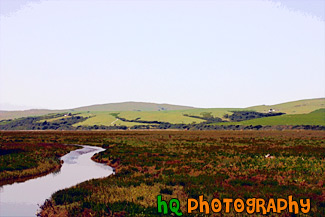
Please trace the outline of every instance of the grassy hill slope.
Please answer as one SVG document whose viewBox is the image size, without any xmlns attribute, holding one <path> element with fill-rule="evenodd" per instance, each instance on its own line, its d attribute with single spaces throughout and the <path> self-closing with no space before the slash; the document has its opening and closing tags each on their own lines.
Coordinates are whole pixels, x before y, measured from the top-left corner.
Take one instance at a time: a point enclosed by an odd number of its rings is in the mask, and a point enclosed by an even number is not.
<svg viewBox="0 0 325 217">
<path fill-rule="evenodd" d="M 252 126 L 261 125 L 272 125 L 270 126 L 279 125 L 325 125 L 325 109 L 320 109 L 307 114 L 288 114 L 279 116 L 260 118 L 245 121 L 237 122 L 218 123 L 217 125 L 254 125 Z"/>
<path fill-rule="evenodd" d="M 150 121 L 167 122 L 173 124 L 182 124 L 201 123 L 207 121 L 202 119 L 203 113 L 209 113 L 214 117 L 218 117 L 224 119 L 225 114 L 231 115 L 233 111 L 247 110 L 261 112 L 267 112 L 271 108 L 276 110 L 276 112 L 283 112 L 287 114 L 281 116 L 260 118 L 238 122 L 231 122 L 215 123 L 219 125 L 325 125 L 325 98 L 316 99 L 302 100 L 269 106 L 264 105 L 245 108 L 194 108 L 186 106 L 182 106 L 166 104 L 135 102 L 115 103 L 89 106 L 68 110 L 38 110 L 16 111 L 0 111 L 0 120 L 23 117 L 34 116 L 41 116 L 51 113 L 65 113 L 69 112 L 89 118 L 72 126 L 92 126 L 96 125 L 113 126 L 122 126 L 147 125 L 144 123 L 131 122 L 131 120 L 144 121 Z M 50 122 L 59 120 L 63 118 L 70 118 L 61 116 L 50 119 L 46 115 L 41 121 L 46 121 Z M 121 120 L 111 115 L 111 113 L 117 113 Z M 0 123 L 4 124 L 5 122 Z"/>
<path fill-rule="evenodd" d="M 325 98 L 319 98 L 315 99 L 310 99 L 295 101 L 284 103 L 273 105 L 265 105 L 249 107 L 246 109 L 256 110 L 254 111 L 261 112 L 268 112 L 270 109 L 274 109 L 278 112 L 283 112 L 287 114 L 305 114 L 309 113 L 318 109 L 325 108 Z"/>
<path fill-rule="evenodd" d="M 124 118 L 128 120 L 134 120 L 136 119 L 146 121 L 153 121 L 168 122 L 174 124 L 189 124 L 194 122 L 199 123 L 206 121 L 202 119 L 185 116 L 183 114 L 198 116 L 202 116 L 201 114 L 204 112 L 210 112 L 213 116 L 218 117 L 222 117 L 226 114 L 231 114 L 230 110 L 241 110 L 236 108 L 223 108 L 201 109 L 195 109 L 178 110 L 166 111 L 118 111 L 119 117 Z M 98 125 L 102 125 L 109 126 L 116 125 L 120 126 L 121 125 L 128 126 L 139 125 L 139 123 L 116 120 L 116 118 L 112 116 L 110 111 L 95 111 L 91 112 L 82 112 L 82 116 L 90 117 L 85 121 L 77 124 L 85 126 Z"/>
<path fill-rule="evenodd" d="M 217 108 L 215 109 L 196 109 L 180 110 L 170 111 L 150 112 L 146 112 L 128 111 L 122 112 L 121 111 L 120 116 L 129 120 L 132 119 L 136 119 L 148 121 L 155 121 L 153 120 L 172 123 L 180 123 L 189 124 L 194 122 L 199 123 L 205 121 L 202 119 L 184 116 L 184 114 L 198 116 L 202 116 L 201 114 L 204 112 L 211 112 L 212 115 L 216 117 L 223 117 L 224 114 L 230 113 L 228 108 Z"/>
<path fill-rule="evenodd" d="M 0 120 L 12 119 L 17 118 L 25 117 L 36 116 L 46 115 L 52 113 L 75 112 L 92 111 L 90 112 L 99 111 L 160 111 L 181 110 L 194 108 L 195 107 L 166 104 L 149 103 L 139 102 L 124 102 L 120 103 L 113 103 L 94 105 L 76 108 L 72 109 L 60 110 L 36 109 L 27 110 L 21 111 L 0 111 Z"/>
<path fill-rule="evenodd" d="M 189 106 L 185 106 L 166 104 L 149 103 L 143 102 L 122 102 L 120 103 L 115 103 L 103 104 L 88 106 L 76 108 L 75 107 L 74 111 L 151 111 L 170 110 L 181 110 L 194 108 Z"/>
<path fill-rule="evenodd" d="M 143 124 L 139 124 L 139 123 L 123 121 L 119 120 L 110 114 L 113 112 L 103 111 L 96 111 L 92 112 L 89 112 L 91 113 L 85 112 L 81 113 L 80 116 L 87 117 L 89 118 L 85 121 L 72 125 L 76 127 L 80 125 L 83 126 L 91 126 L 95 125 L 114 126 L 114 125 L 119 126 L 128 126 L 128 127 L 136 125 L 145 125 Z"/>
<path fill-rule="evenodd" d="M 57 110 L 39 109 L 30 109 L 32 110 L 14 111 L 0 111 L 0 120 L 13 119 L 17 118 L 35 116 L 39 116 L 46 115 L 52 113 L 58 113 L 67 112 L 67 110 Z"/>
</svg>

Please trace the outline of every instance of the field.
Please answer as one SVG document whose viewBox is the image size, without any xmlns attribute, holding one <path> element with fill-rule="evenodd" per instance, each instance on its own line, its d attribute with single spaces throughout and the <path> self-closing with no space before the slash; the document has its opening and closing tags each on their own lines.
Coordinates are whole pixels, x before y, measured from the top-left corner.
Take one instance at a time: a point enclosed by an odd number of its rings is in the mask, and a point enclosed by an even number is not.
<svg viewBox="0 0 325 217">
<path fill-rule="evenodd" d="M 153 121 L 168 122 L 174 124 L 190 124 L 194 122 L 196 123 L 200 123 L 204 121 L 203 119 L 195 118 L 184 116 L 184 114 L 202 116 L 201 113 L 206 112 L 211 112 L 212 116 L 221 117 L 225 114 L 232 114 L 227 110 L 231 109 L 190 109 L 188 110 L 184 110 L 162 111 L 123 111 L 111 112 L 105 111 L 83 112 L 80 114 L 83 116 L 91 117 L 90 118 L 80 123 L 75 124 L 74 126 L 82 125 L 83 126 L 100 125 L 109 126 L 116 125 L 125 126 L 144 125 L 140 123 L 117 120 L 110 114 L 115 113 L 119 113 L 119 117 L 128 119 L 129 120 L 133 120 L 137 119 L 147 121 Z"/>
<path fill-rule="evenodd" d="M 249 198 L 261 198 L 267 201 L 271 198 L 287 198 L 290 194 L 295 199 L 310 199 L 311 207 L 309 213 L 300 216 L 325 216 L 325 198 L 325 135 L 323 131 L 115 131 L 61 132 L 57 131 L 47 132 L 7 132 L 1 131 L 0 136 L 8 141 L 18 140 L 22 143 L 32 143 L 36 141 L 55 144 L 81 144 L 101 146 L 108 149 L 92 158 L 96 161 L 105 163 L 116 168 L 116 175 L 101 179 L 87 181 L 74 187 L 56 192 L 50 201 L 43 206 L 43 216 L 157 216 L 157 196 L 161 194 L 163 199 L 167 201 L 172 198 L 178 198 L 180 202 L 180 210 L 184 216 L 205 216 L 196 212 L 189 215 L 186 211 L 186 199 L 191 198 L 197 198 L 202 194 L 205 200 L 209 201 L 213 198 L 241 198 L 245 200 Z M 280 214 L 272 212 L 271 216 L 296 216 L 287 209 Z M 216 213 L 215 216 L 238 216 L 232 208 L 229 213 Z M 262 213 L 256 213 L 252 216 L 262 216 Z M 240 216 L 249 215 L 244 212 Z"/>
<path fill-rule="evenodd" d="M 0 111 L 0 130 L 98 130 L 159 129 L 174 129 L 209 130 L 257 129 L 269 129 L 273 128 L 280 129 L 311 129 L 322 130 L 325 126 L 325 98 L 317 99 L 303 100 L 285 103 L 269 106 L 259 106 L 244 108 L 196 108 L 165 104 L 146 103 L 134 102 L 116 103 L 97 105 L 82 107 L 64 111 L 38 110 L 18 111 L 8 112 Z M 27 117 L 16 118 L 23 115 L 24 113 Z M 10 121 L 9 117 L 17 117 Z"/>
<path fill-rule="evenodd" d="M 154 120 L 176 124 L 181 123 L 186 124 L 190 124 L 194 122 L 199 123 L 203 122 L 204 120 L 203 119 L 195 118 L 184 116 L 184 114 L 199 116 L 202 116 L 202 113 L 207 112 L 216 117 L 223 117 L 223 115 L 232 113 L 228 111 L 233 109 L 223 108 L 219 109 L 215 108 L 217 109 L 194 109 L 184 110 L 166 111 L 162 111 L 158 112 L 154 111 L 150 112 L 135 112 L 137 111 L 121 112 L 119 116 L 128 119 L 133 119 L 140 118 L 141 120 L 152 121 Z M 239 109 L 234 109 L 237 110 Z"/>
<path fill-rule="evenodd" d="M 224 115 L 228 114 L 229 116 L 234 111 L 246 110 L 247 111 L 254 111 L 266 113 L 271 109 L 273 109 L 277 112 L 281 112 L 286 113 L 286 116 L 265 119 L 265 118 L 253 121 L 237 123 L 233 123 L 231 124 L 246 125 L 320 125 L 325 125 L 324 116 L 319 118 L 313 115 L 305 116 L 300 114 L 307 114 L 320 109 L 325 109 L 325 101 L 324 97 L 319 99 L 314 99 L 302 100 L 272 105 L 255 106 L 246 108 L 196 108 L 185 106 L 149 103 L 134 102 L 114 103 L 81 107 L 67 110 L 38 110 L 16 111 L 0 111 L 0 121 L 3 120 L 25 117 L 30 117 L 45 116 L 48 114 L 62 113 L 61 114 L 71 113 L 75 115 L 77 114 L 84 117 L 90 117 L 88 119 L 73 125 L 74 127 L 81 126 L 102 126 L 125 126 L 130 127 L 138 125 L 146 125 L 142 123 L 118 120 L 110 113 L 119 113 L 119 117 L 129 120 L 134 120 L 167 122 L 173 124 L 184 124 L 201 123 L 206 121 L 200 118 L 185 116 L 183 115 L 198 116 L 202 116 L 202 113 L 210 113 L 212 116 L 224 119 Z M 55 120 L 59 120 L 60 118 L 46 120 L 52 122 Z M 7 122 L 1 121 L 0 126 Z M 229 126 L 229 123 L 224 124 Z"/>
<path fill-rule="evenodd" d="M 280 111 L 285 113 L 288 114 L 306 114 L 321 108 L 325 108 L 325 102 L 324 98 L 319 98 L 317 99 L 302 100 L 296 101 L 283 103 L 275 105 L 266 105 L 249 107 L 246 109 L 250 109 L 255 110 L 259 112 L 266 112 L 271 108 L 277 110 L 275 111 Z"/>
<path fill-rule="evenodd" d="M 287 114 L 279 116 L 260 118 L 245 121 L 235 122 L 221 123 L 217 123 L 217 125 L 268 125 L 272 126 L 279 125 L 325 125 L 325 109 L 320 109 L 307 114 Z"/>
<path fill-rule="evenodd" d="M 164 111 L 130 111 L 108 112 L 102 112 L 80 113 L 82 115 L 90 118 L 73 126 L 83 125 L 81 126 L 101 125 L 108 126 L 117 125 L 130 127 L 136 125 L 144 125 L 140 123 L 118 120 L 110 114 L 114 113 L 118 113 L 120 117 L 129 120 L 135 120 L 154 121 L 167 122 L 173 124 L 184 124 L 201 123 L 206 120 L 203 119 L 185 116 L 184 115 L 198 116 L 202 117 L 202 113 L 209 113 L 213 116 L 228 120 L 223 117 L 226 114 L 232 114 L 232 111 L 242 111 L 245 109 L 192 109 L 186 110 Z M 272 117 L 258 118 L 251 120 L 236 122 L 228 122 L 216 123 L 216 125 L 268 125 L 272 126 L 277 125 L 325 125 L 325 109 L 319 109 L 306 114 L 288 114 Z"/>
<path fill-rule="evenodd" d="M 88 119 L 82 122 L 74 124 L 73 126 L 80 126 L 78 125 L 85 126 L 89 126 L 98 125 L 111 126 L 115 125 L 122 126 L 120 125 L 127 126 L 133 126 L 138 124 L 134 123 L 118 120 L 110 114 L 113 112 L 99 112 L 95 111 L 95 112 L 88 113 L 88 112 L 81 113 L 81 116 L 88 117 L 90 117 Z"/>
<path fill-rule="evenodd" d="M 8 137 L 0 133 L 0 186 L 5 184 L 12 183 L 16 181 L 22 181 L 44 175 L 59 169 L 61 167 L 61 163 L 58 157 L 65 155 L 70 151 L 76 149 L 76 147 L 50 143 L 44 143 L 40 140 L 34 138 L 30 140 L 25 137 L 23 139 Z"/>
</svg>

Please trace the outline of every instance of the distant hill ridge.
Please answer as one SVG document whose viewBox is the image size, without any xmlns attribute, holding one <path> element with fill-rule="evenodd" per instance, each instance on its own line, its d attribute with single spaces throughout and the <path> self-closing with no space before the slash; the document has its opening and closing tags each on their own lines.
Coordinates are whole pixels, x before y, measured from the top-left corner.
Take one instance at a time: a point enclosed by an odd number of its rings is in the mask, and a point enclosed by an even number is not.
<svg viewBox="0 0 325 217">
<path fill-rule="evenodd" d="M 129 102 L 111 103 L 105 104 L 101 104 L 88 106 L 80 107 L 73 109 L 75 111 L 157 111 L 176 110 L 181 110 L 192 109 L 195 107 L 177 105 L 167 104 L 162 104 L 143 102 L 135 102 L 131 101 Z"/>
<path fill-rule="evenodd" d="M 39 109 L 35 109 L 20 111 L 0 111 L 0 120 L 18 118 L 22 117 L 37 116 L 44 115 L 52 113 L 75 112 L 83 112 L 88 111 L 92 112 L 101 111 L 144 111 L 148 112 L 155 111 L 162 111 L 185 110 L 189 110 L 193 109 L 200 110 L 202 109 L 188 106 L 165 104 L 152 103 L 144 102 L 136 102 L 131 101 L 125 102 L 103 104 L 93 105 L 80 107 L 72 109 L 59 110 Z M 283 112 L 289 114 L 306 114 L 319 109 L 325 108 L 325 98 L 318 98 L 316 99 L 308 99 L 284 103 L 273 105 L 264 105 L 249 107 L 244 109 L 250 110 L 254 110 L 260 112 L 267 112 L 271 109 L 279 112 Z M 231 111 L 231 108 L 225 110 Z M 202 111 L 207 111 L 203 108 Z"/>
<path fill-rule="evenodd" d="M 294 101 L 272 105 L 264 105 L 249 107 L 246 109 L 251 109 L 260 112 L 266 112 L 272 109 L 276 111 L 283 112 L 287 114 L 305 114 L 309 113 L 318 109 L 325 108 L 325 98 L 316 98 L 314 99 L 309 99 Z"/>
<path fill-rule="evenodd" d="M 169 104 L 163 104 L 143 102 L 136 102 L 130 101 L 128 102 L 110 103 L 104 104 L 100 104 L 87 106 L 79 107 L 71 109 L 56 110 L 44 109 L 34 109 L 18 111 L 0 111 L 0 120 L 18 118 L 22 117 L 35 116 L 44 115 L 52 113 L 73 112 L 92 111 L 90 112 L 97 111 L 162 111 L 179 110 L 183 110 L 192 109 L 195 107 Z"/>
</svg>

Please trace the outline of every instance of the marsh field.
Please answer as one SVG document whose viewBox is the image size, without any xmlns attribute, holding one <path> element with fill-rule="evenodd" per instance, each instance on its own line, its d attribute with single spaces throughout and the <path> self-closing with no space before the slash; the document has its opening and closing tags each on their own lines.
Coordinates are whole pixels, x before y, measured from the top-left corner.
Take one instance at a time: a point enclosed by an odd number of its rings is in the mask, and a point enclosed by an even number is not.
<svg viewBox="0 0 325 217">
<path fill-rule="evenodd" d="M 214 198 L 240 198 L 244 200 L 248 198 L 262 198 L 266 200 L 273 198 L 288 198 L 289 194 L 295 199 L 310 199 L 310 211 L 306 214 L 293 214 L 287 209 L 280 213 L 269 213 L 268 216 L 325 216 L 325 189 L 324 185 L 325 175 L 325 131 L 290 131 L 0 131 L 0 179 L 1 185 L 36 177 L 52 171 L 60 167 L 59 157 L 78 147 L 72 146 L 64 146 L 63 144 L 91 145 L 103 147 L 107 150 L 91 157 L 94 161 L 104 163 L 116 168 L 116 174 L 105 178 L 89 180 L 70 188 L 61 190 L 53 194 L 50 200 L 43 204 L 41 216 L 156 216 L 162 215 L 157 212 L 157 196 L 161 195 L 166 202 L 175 197 L 180 201 L 180 210 L 184 216 L 206 216 L 196 211 L 191 214 L 187 213 L 187 198 L 193 198 L 198 199 L 201 194 L 205 200 L 210 201 Z M 210 213 L 209 216 L 262 216 L 262 212 L 249 215 L 244 213 L 236 213 L 232 208 L 229 213 Z M 176 215 L 169 211 L 168 215 Z"/>
</svg>

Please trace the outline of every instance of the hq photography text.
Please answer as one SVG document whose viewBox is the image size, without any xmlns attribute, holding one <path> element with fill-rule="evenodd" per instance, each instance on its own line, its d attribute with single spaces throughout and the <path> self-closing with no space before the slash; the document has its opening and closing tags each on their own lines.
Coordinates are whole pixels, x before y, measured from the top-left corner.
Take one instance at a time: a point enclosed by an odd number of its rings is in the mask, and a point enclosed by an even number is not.
<svg viewBox="0 0 325 217">
<path fill-rule="evenodd" d="M 310 199 L 304 199 L 294 200 L 290 194 L 287 199 L 281 198 L 275 199 L 271 198 L 267 201 L 261 198 L 249 198 L 245 200 L 240 198 L 235 199 L 229 198 L 219 199 L 215 198 L 209 202 L 204 199 L 203 195 L 199 195 L 199 200 L 192 198 L 187 199 L 187 213 L 199 212 L 203 214 L 218 213 L 222 212 L 229 213 L 233 210 L 233 212 L 240 213 L 245 212 L 249 214 L 260 213 L 264 215 L 270 213 L 280 213 L 286 210 L 291 213 L 298 214 L 299 212 L 306 213 L 310 212 Z M 166 214 L 173 213 L 182 217 L 183 213 L 180 209 L 180 201 L 176 198 L 166 201 L 162 199 L 162 195 L 157 195 L 157 205 L 158 213 Z"/>
</svg>

